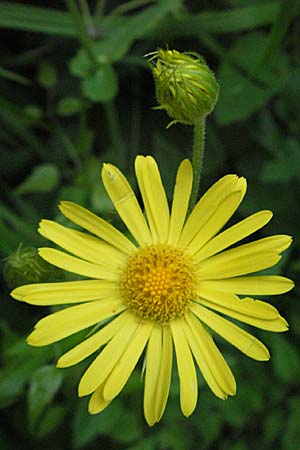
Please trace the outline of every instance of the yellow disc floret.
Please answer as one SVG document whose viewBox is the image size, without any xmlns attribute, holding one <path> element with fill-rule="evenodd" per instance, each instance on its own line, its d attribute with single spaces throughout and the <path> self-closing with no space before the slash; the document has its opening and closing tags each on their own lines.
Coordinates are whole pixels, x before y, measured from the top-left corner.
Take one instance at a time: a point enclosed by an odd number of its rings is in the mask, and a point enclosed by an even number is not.
<svg viewBox="0 0 300 450">
<path fill-rule="evenodd" d="M 121 288 L 126 302 L 131 309 L 140 317 L 144 319 L 149 319 L 161 324 L 181 316 L 185 313 L 187 307 L 193 296 L 195 287 L 193 266 L 189 258 L 182 250 L 173 248 L 167 245 L 158 244 L 149 246 L 140 249 L 128 258 L 126 266 L 121 277 Z"/>
</svg>

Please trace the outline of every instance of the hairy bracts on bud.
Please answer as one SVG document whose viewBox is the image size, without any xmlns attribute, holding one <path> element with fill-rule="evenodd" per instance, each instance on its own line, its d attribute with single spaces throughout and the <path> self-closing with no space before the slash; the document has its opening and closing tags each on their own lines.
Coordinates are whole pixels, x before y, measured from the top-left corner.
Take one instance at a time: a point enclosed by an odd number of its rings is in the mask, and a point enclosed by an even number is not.
<svg viewBox="0 0 300 450">
<path fill-rule="evenodd" d="M 171 124 L 177 122 L 192 125 L 198 120 L 207 116 L 213 110 L 217 100 L 219 91 L 219 86 L 214 75 L 202 57 L 195 53 L 181 53 L 175 50 L 167 50 L 159 49 L 150 55 L 150 61 L 155 63 L 152 69 L 154 77 L 156 90 L 156 97 L 159 104 L 158 109 L 164 109 L 173 120 Z"/>
</svg>

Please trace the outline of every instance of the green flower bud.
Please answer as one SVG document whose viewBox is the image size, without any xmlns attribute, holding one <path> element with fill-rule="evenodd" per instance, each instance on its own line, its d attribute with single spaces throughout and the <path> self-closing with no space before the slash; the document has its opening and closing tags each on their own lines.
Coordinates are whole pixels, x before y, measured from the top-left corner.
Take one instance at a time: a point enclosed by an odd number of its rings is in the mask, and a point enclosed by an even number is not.
<svg viewBox="0 0 300 450">
<path fill-rule="evenodd" d="M 61 278 L 59 270 L 42 259 L 39 255 L 37 249 L 29 247 L 23 247 L 20 245 L 18 249 L 8 257 L 6 258 L 3 272 L 4 278 L 8 286 L 12 289 L 24 284 L 53 281 L 57 281 Z"/>
<path fill-rule="evenodd" d="M 175 50 L 168 50 L 158 49 L 158 51 L 150 54 L 150 61 L 154 61 L 153 73 L 155 82 L 156 92 L 156 97 L 159 104 L 158 109 L 164 109 L 173 120 L 169 125 L 178 122 L 185 124 L 193 125 L 198 120 L 207 116 L 214 108 L 218 97 L 219 87 L 214 75 L 202 57 L 195 53 L 181 53 Z"/>
</svg>

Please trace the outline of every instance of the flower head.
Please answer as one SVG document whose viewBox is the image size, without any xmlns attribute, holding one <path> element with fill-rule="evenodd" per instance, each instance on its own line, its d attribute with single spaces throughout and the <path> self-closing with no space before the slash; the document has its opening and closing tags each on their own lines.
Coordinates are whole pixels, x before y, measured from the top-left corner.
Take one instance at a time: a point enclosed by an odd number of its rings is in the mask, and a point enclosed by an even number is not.
<svg viewBox="0 0 300 450">
<path fill-rule="evenodd" d="M 290 236 L 276 235 L 232 247 L 236 243 L 258 230 L 268 223 L 272 216 L 271 211 L 260 211 L 222 231 L 221 230 L 237 209 L 246 192 L 246 181 L 234 175 L 227 175 L 214 184 L 198 202 L 188 218 L 187 213 L 192 183 L 192 166 L 186 159 L 179 166 L 170 212 L 167 199 L 156 162 L 152 157 L 137 156 L 135 164 L 136 174 L 145 209 L 145 216 L 133 191 L 124 175 L 113 165 L 105 163 L 102 173 L 104 185 L 120 216 L 134 239 L 129 239 L 109 223 L 80 206 L 69 202 L 61 202 L 60 209 L 66 217 L 90 233 L 77 231 L 48 220 L 42 220 L 39 230 L 42 235 L 64 249 L 42 248 L 39 253 L 47 262 L 89 279 L 77 281 L 25 285 L 14 290 L 11 295 L 18 300 L 37 305 L 76 304 L 39 320 L 27 343 L 36 346 L 47 345 L 97 324 L 99 329 L 59 358 L 57 367 L 70 367 L 97 352 L 95 359 L 83 374 L 79 386 L 79 396 L 91 395 L 89 409 L 91 415 L 102 411 L 121 391 L 145 351 L 144 413 L 148 424 L 152 425 L 160 420 L 165 409 L 170 387 L 173 353 L 175 349 L 180 386 L 180 403 L 183 414 L 188 417 L 196 406 L 198 390 L 195 362 L 213 393 L 223 400 L 236 392 L 235 380 L 230 368 L 215 343 L 211 331 L 217 333 L 249 357 L 261 361 L 270 359 L 268 349 L 256 338 L 224 316 L 270 331 L 280 332 L 287 330 L 287 323 L 273 306 L 251 296 L 280 294 L 288 291 L 294 286 L 291 280 L 280 276 L 252 275 L 257 271 L 271 267 L 279 261 L 280 255 L 291 243 Z"/>
<path fill-rule="evenodd" d="M 8 256 L 5 261 L 3 274 L 6 282 L 10 288 L 13 288 L 21 285 L 25 283 L 31 283 L 44 282 L 55 279 L 60 279 L 60 274 L 58 269 L 41 258 L 38 253 L 37 249 L 29 247 L 24 247 L 21 243 L 16 251 Z"/>
<path fill-rule="evenodd" d="M 212 72 L 202 57 L 195 53 L 181 53 L 175 50 L 167 50 L 159 49 L 158 51 L 151 54 L 150 61 L 155 61 L 153 68 L 153 74 L 155 82 L 156 92 L 156 97 L 159 104 L 158 109 L 165 109 L 168 115 L 175 120 L 170 123 L 179 122 L 192 125 L 198 120 L 207 116 L 214 109 L 218 96 L 219 90 L 219 86 Z"/>
</svg>

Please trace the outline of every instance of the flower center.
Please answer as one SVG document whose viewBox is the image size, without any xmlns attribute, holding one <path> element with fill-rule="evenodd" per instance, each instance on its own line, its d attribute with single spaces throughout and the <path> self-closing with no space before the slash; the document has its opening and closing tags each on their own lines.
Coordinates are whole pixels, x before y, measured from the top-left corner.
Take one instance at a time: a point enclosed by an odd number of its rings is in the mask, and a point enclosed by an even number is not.
<svg viewBox="0 0 300 450">
<path fill-rule="evenodd" d="M 188 305 L 194 294 L 194 271 L 191 262 L 182 250 L 173 248 L 167 245 L 157 244 L 141 248 L 128 258 L 126 266 L 121 277 L 121 288 L 126 302 L 129 306 L 139 317 L 156 321 L 158 323 L 166 323 L 173 319 L 184 315 Z"/>
</svg>

